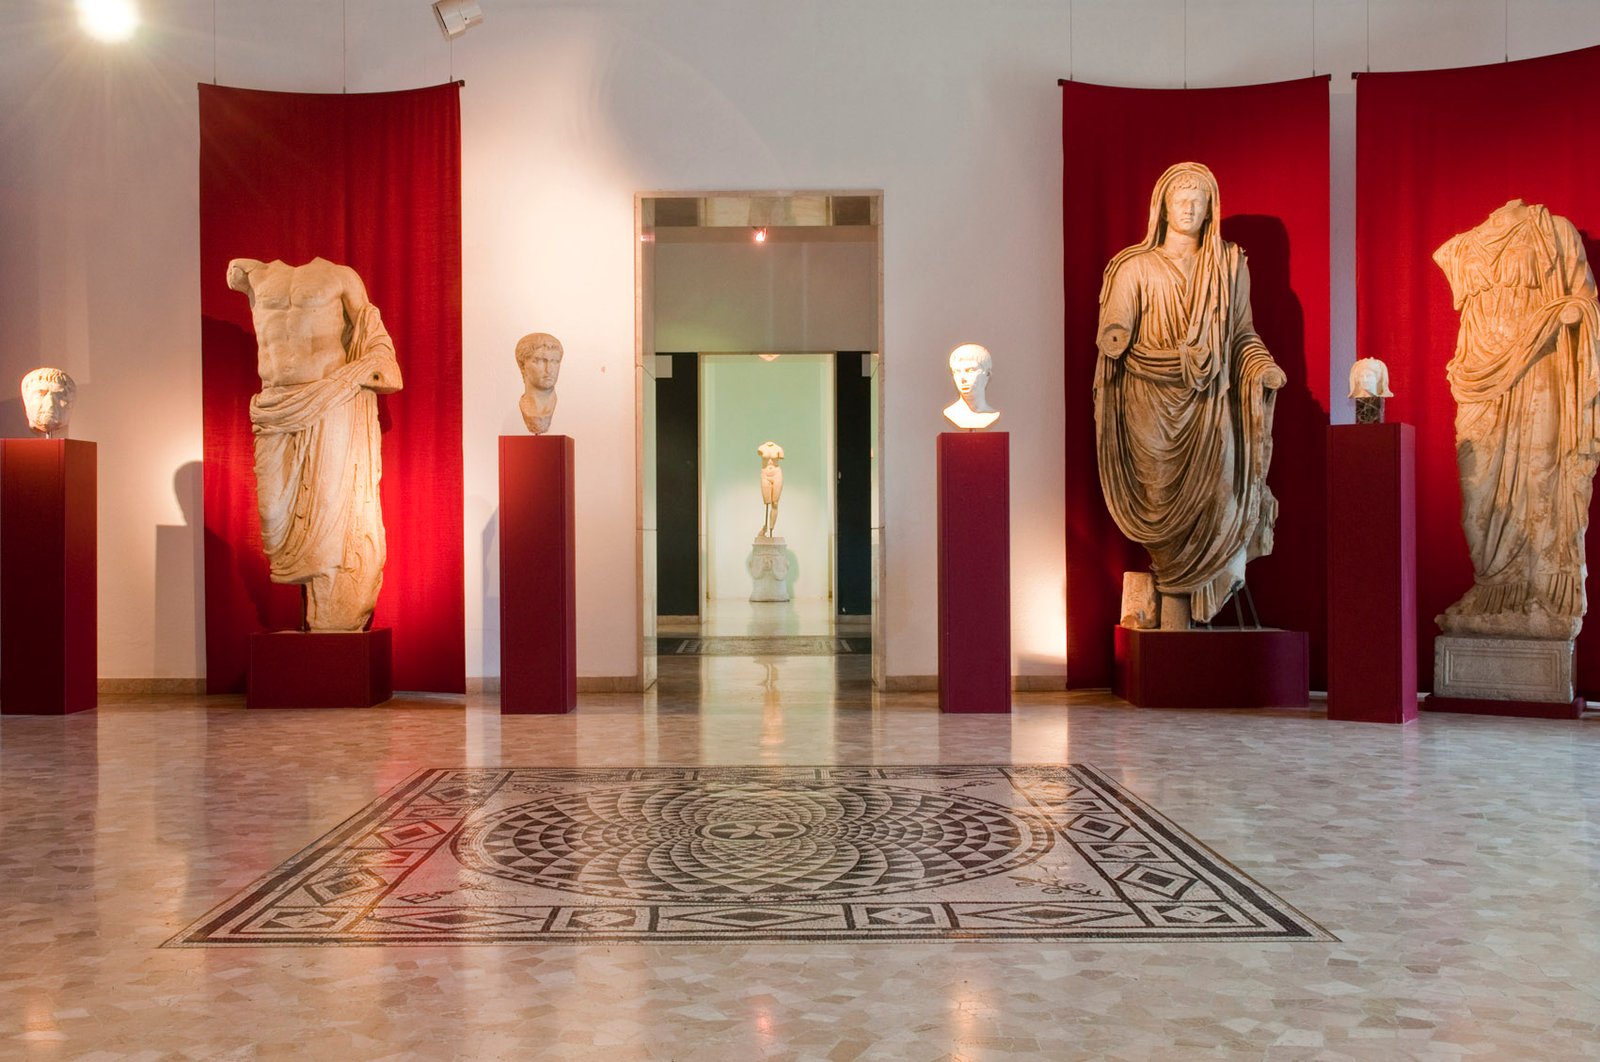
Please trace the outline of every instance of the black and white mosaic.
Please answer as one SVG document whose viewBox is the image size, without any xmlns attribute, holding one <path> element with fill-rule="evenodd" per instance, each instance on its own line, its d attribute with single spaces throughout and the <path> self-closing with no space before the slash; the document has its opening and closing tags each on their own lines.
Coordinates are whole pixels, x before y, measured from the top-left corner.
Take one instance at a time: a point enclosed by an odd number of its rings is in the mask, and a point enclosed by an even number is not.
<svg viewBox="0 0 1600 1062">
<path fill-rule="evenodd" d="M 1238 871 L 1092 766 L 497 768 L 423 770 L 173 938 L 166 946 L 672 942 L 966 940 L 1333 940 L 1326 931 Z"/>
</svg>

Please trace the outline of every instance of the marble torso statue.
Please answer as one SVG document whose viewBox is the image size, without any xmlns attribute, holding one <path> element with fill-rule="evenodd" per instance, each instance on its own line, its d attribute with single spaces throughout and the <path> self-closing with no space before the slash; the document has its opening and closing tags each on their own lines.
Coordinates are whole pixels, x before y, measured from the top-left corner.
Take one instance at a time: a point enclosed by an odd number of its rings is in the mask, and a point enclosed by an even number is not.
<svg viewBox="0 0 1600 1062">
<path fill-rule="evenodd" d="M 1095 406 L 1099 471 L 1107 507 L 1123 533 L 1149 550 L 1165 627 L 1186 627 L 1189 616 L 1207 622 L 1243 583 L 1246 562 L 1270 552 L 1277 505 L 1267 483 L 1275 393 L 1286 380 L 1253 328 L 1248 267 L 1242 249 L 1220 237 L 1218 186 L 1209 169 L 1193 162 L 1170 167 L 1153 188 L 1145 240 L 1118 253 L 1106 267 L 1100 301 Z"/>
<path fill-rule="evenodd" d="M 317 631 L 357 631 L 369 624 L 381 585 L 386 548 L 380 498 L 381 444 L 375 395 L 401 390 L 402 380 L 391 340 L 358 275 L 352 269 L 317 258 L 301 266 L 237 258 L 228 266 L 228 284 L 249 297 L 258 344 L 258 369 L 263 389 L 250 402 L 255 442 L 255 466 L 262 537 L 273 581 L 303 586 L 305 628 Z"/>
<path fill-rule="evenodd" d="M 1578 231 L 1567 219 L 1518 199 L 1499 207 L 1480 225 L 1445 242 L 1433 256 L 1449 280 L 1460 323 L 1456 349 L 1446 371 L 1457 406 L 1456 439 L 1462 498 L 1462 523 L 1474 567 L 1475 585 L 1436 620 L 1445 633 L 1569 639 L 1577 634 L 1585 609 L 1585 537 L 1593 478 L 1600 450 L 1597 404 L 1600 389 L 1600 317 L 1595 284 Z"/>
<path fill-rule="evenodd" d="M 758 447 L 758 455 L 761 459 L 760 486 L 764 510 L 764 521 L 759 536 L 769 538 L 773 536 L 783 484 L 782 471 L 778 464 L 784 457 L 783 447 L 769 439 Z"/>
</svg>

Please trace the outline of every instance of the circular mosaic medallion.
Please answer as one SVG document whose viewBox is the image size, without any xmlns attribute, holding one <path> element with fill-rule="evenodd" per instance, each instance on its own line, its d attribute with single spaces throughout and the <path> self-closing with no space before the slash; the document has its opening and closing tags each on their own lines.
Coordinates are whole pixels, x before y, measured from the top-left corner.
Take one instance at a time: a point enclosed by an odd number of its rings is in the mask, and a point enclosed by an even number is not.
<svg viewBox="0 0 1600 1062">
<path fill-rule="evenodd" d="M 920 889 L 999 873 L 1038 859 L 1049 844 L 1048 826 L 1031 815 L 957 793 L 942 793 L 866 782 L 794 781 L 790 782 L 666 782 L 600 789 L 541 798 L 489 815 L 458 836 L 453 849 L 464 866 L 493 875 L 550 888 L 631 900 L 695 900 L 871 896 Z"/>
</svg>

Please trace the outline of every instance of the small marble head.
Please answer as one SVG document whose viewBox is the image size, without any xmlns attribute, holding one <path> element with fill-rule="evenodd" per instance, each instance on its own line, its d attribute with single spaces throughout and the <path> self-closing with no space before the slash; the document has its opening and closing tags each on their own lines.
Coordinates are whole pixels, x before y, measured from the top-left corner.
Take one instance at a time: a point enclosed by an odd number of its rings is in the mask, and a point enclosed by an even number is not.
<svg viewBox="0 0 1600 1062">
<path fill-rule="evenodd" d="M 987 401 L 986 390 L 992 374 L 992 357 L 986 347 L 973 343 L 966 343 L 957 347 L 950 353 L 948 362 L 953 382 L 958 393 L 957 400 L 944 410 L 945 417 L 958 427 L 968 430 L 976 430 L 990 426 L 999 414 Z"/>
<path fill-rule="evenodd" d="M 561 343 L 552 335 L 540 332 L 527 335 L 518 340 L 515 350 L 515 356 L 524 384 L 525 390 L 519 404 L 525 423 L 533 434 L 542 434 L 548 430 L 556 403 L 555 390 L 564 353 Z"/>
<path fill-rule="evenodd" d="M 31 429 L 47 438 L 61 438 L 66 436 L 71 409 L 76 397 L 76 386 L 71 377 L 60 369 L 46 367 L 37 369 L 24 376 L 21 382 L 21 393 L 25 412 Z"/>
<path fill-rule="evenodd" d="M 1385 398 L 1393 396 L 1389 385 L 1389 374 L 1386 364 L 1379 359 L 1370 357 L 1357 360 L 1352 366 L 1349 378 L 1349 397 L 1354 399 L 1373 398 Z"/>
</svg>

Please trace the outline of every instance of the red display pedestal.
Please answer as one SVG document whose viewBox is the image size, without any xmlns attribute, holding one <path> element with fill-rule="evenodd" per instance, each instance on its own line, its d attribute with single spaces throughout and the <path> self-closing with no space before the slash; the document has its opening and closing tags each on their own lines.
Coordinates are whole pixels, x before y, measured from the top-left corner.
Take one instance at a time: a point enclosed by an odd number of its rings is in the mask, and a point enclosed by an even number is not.
<svg viewBox="0 0 1600 1062">
<path fill-rule="evenodd" d="M 251 634 L 247 702 L 249 708 L 317 708 L 368 707 L 382 703 L 392 696 L 392 633 L 389 627 L 360 632 L 264 632 Z"/>
<path fill-rule="evenodd" d="M 577 700 L 574 487 L 574 441 L 568 436 L 500 436 L 501 713 L 564 713 L 574 710 Z"/>
<path fill-rule="evenodd" d="M 1115 663 L 1113 692 L 1137 707 L 1186 708 L 1236 708 L 1303 707 L 1309 706 L 1309 639 L 1306 632 L 1265 629 L 1206 628 L 1182 631 L 1138 630 L 1118 626 L 1114 628 Z"/>
<path fill-rule="evenodd" d="M 1423 700 L 1422 707 L 1425 711 L 1527 718 L 1566 719 L 1579 719 L 1587 708 L 1585 697 L 1579 697 L 1570 702 L 1547 702 L 1451 697 L 1431 694 Z"/>
<path fill-rule="evenodd" d="M 1328 525 L 1336 531 L 1328 537 L 1328 719 L 1403 724 L 1417 718 L 1415 430 L 1410 424 L 1333 425 L 1328 431 Z"/>
<path fill-rule="evenodd" d="M 938 656 L 939 704 L 941 712 L 1010 712 L 1011 706 L 1010 587 L 1009 542 L 1009 434 L 1002 432 L 945 432 L 937 437 Z"/>
<path fill-rule="evenodd" d="M 65 715 L 97 707 L 96 443 L 81 440 L 11 439 L 0 442 L 0 713 Z"/>
</svg>

